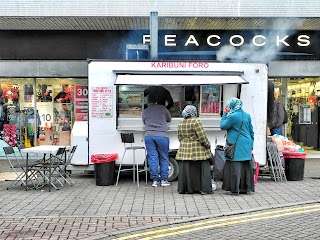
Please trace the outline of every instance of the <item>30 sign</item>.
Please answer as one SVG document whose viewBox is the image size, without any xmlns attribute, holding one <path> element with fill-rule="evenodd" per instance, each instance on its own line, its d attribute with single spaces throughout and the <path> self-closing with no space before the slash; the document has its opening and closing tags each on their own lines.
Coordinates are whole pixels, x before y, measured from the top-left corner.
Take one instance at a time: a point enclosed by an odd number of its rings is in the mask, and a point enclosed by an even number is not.
<svg viewBox="0 0 320 240">
<path fill-rule="evenodd" d="M 78 98 L 88 98 L 88 86 L 84 86 L 78 85 L 80 86 L 76 86 L 75 89 L 76 90 L 75 93 L 76 97 L 75 95 L 76 100 Z"/>
</svg>

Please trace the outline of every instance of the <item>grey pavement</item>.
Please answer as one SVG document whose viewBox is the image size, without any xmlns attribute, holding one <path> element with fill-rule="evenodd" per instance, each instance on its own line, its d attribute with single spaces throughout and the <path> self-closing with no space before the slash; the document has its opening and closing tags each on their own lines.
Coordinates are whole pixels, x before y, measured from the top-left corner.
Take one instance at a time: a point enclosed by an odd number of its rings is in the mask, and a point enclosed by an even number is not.
<svg viewBox="0 0 320 240">
<path fill-rule="evenodd" d="M 23 187 L 19 186 L 9 190 L 6 189 L 12 181 L 0 181 L 0 239 L 97 239 L 114 235 L 120 233 L 180 222 L 190 221 L 196 219 L 227 215 L 302 204 L 306 203 L 319 202 L 320 198 L 320 172 L 320 158 L 306 159 L 305 172 L 305 177 L 303 181 L 274 182 L 270 177 L 260 177 L 254 194 L 235 196 L 226 195 L 225 191 L 221 190 L 221 182 L 218 183 L 218 189 L 211 195 L 197 195 L 177 194 L 177 182 L 173 182 L 171 186 L 152 188 L 151 183 L 145 188 L 142 176 L 139 189 L 133 182 L 130 176 L 121 177 L 119 186 L 97 186 L 93 176 L 77 174 L 73 176 L 75 186 L 67 186 L 60 190 L 54 190 L 48 193 L 48 189 L 25 191 Z M 0 160 L 0 172 L 9 171 L 6 161 Z"/>
</svg>

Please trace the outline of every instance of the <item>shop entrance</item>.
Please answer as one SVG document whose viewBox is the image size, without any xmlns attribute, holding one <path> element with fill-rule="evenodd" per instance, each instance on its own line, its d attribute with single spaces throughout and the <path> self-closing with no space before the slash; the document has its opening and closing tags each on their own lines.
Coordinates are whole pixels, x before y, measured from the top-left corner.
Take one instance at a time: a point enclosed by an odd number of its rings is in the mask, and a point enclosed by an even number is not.
<svg viewBox="0 0 320 240">
<path fill-rule="evenodd" d="M 315 77 L 309 78 L 278 78 L 268 79 L 273 81 L 275 86 L 275 97 L 286 107 L 289 119 L 288 123 L 284 126 L 287 137 L 295 142 L 311 148 L 313 149 L 320 150 L 320 140 L 319 135 L 320 125 L 320 77 Z"/>
<path fill-rule="evenodd" d="M 18 146 L 22 144 L 28 147 L 40 145 L 71 145 L 71 132 L 75 121 L 87 121 L 88 115 L 88 80 L 80 78 L 0 78 L 1 109 L 0 114 L 0 139 L 11 146 Z"/>
</svg>

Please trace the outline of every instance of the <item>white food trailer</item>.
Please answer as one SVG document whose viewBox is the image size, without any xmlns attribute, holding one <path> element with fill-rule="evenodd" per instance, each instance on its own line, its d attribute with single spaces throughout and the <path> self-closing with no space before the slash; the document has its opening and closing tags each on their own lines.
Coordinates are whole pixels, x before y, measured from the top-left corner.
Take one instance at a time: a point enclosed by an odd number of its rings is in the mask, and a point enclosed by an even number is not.
<svg viewBox="0 0 320 240">
<path fill-rule="evenodd" d="M 90 156 L 94 154 L 119 153 L 119 158 L 115 164 L 119 164 L 124 152 L 124 147 L 119 133 L 126 132 L 134 132 L 135 145 L 144 145 L 144 125 L 140 116 L 147 101 L 142 93 L 148 86 L 161 85 L 170 91 L 174 101 L 174 106 L 170 109 L 172 116 L 172 121 L 168 123 L 170 142 L 170 170 L 169 176 L 170 180 L 174 179 L 178 173 L 177 164 L 174 158 L 179 145 L 177 138 L 177 130 L 178 124 L 181 120 L 181 112 L 186 104 L 195 104 L 198 109 L 200 119 L 212 145 L 212 152 L 214 153 L 215 144 L 225 145 L 225 131 L 221 130 L 219 126 L 221 117 L 221 112 L 227 100 L 231 97 L 240 97 L 244 104 L 243 109 L 251 114 L 255 134 L 254 149 L 255 159 L 262 165 L 266 165 L 266 138 L 267 116 L 267 68 L 265 64 L 198 62 L 185 61 L 181 62 L 161 61 L 121 61 L 91 60 L 88 64 L 89 105 L 88 136 L 89 145 L 88 156 L 90 165 Z M 126 154 L 125 164 L 132 165 L 132 156 Z M 138 161 L 143 162 L 145 155 L 138 155 Z M 77 157 L 71 164 L 77 165 Z"/>
</svg>

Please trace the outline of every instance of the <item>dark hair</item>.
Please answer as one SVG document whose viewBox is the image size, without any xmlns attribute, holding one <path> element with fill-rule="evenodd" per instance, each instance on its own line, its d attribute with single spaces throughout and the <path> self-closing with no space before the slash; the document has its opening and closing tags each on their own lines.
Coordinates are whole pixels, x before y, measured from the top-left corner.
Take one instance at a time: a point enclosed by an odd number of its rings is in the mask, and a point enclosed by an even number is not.
<svg viewBox="0 0 320 240">
<path fill-rule="evenodd" d="M 148 102 L 151 103 L 156 103 L 157 102 L 157 98 L 156 93 L 155 95 L 152 91 L 150 94 L 149 92 L 148 98 Z"/>
</svg>

